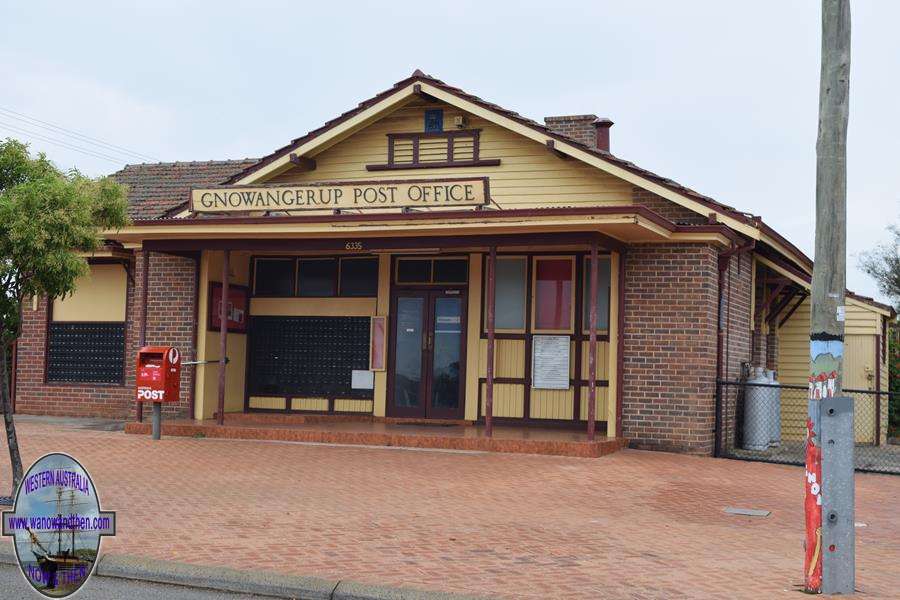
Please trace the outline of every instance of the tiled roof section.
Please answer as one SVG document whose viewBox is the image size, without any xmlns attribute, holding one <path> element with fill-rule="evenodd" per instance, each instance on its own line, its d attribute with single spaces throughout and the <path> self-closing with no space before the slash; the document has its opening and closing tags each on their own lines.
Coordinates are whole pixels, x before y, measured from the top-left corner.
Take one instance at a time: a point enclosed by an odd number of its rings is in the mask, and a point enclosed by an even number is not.
<svg viewBox="0 0 900 600">
<path fill-rule="evenodd" d="M 190 187 L 221 184 L 232 175 L 258 162 L 258 159 L 249 158 L 237 160 L 158 163 L 149 163 L 129 165 L 117 172 L 112 174 L 112 178 L 128 187 L 129 216 L 133 219 L 155 219 L 165 216 L 168 211 L 186 203 Z"/>
</svg>

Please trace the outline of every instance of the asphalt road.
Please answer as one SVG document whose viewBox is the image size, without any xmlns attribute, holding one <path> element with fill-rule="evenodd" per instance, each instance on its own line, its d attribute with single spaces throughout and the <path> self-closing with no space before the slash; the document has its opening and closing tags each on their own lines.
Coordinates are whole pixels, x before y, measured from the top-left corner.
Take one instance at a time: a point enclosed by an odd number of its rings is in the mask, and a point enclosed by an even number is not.
<svg viewBox="0 0 900 600">
<path fill-rule="evenodd" d="M 131 580 L 94 576 L 73 596 L 78 600 L 121 600 L 125 598 L 129 600 L 212 600 L 216 599 L 237 600 L 264 600 L 263 596 L 236 594 Z M 17 566 L 0 564 L 0 588 L 3 600 L 41 600 L 46 597 L 33 589 L 25 580 Z"/>
</svg>

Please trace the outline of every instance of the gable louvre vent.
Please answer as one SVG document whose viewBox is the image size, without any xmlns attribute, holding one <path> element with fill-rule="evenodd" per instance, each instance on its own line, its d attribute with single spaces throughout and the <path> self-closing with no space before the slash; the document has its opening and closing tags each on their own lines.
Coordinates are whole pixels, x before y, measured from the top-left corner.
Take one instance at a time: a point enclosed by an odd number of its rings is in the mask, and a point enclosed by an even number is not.
<svg viewBox="0 0 900 600">
<path fill-rule="evenodd" d="M 388 162 L 384 164 L 371 164 L 366 167 L 368 171 L 396 170 L 409 169 L 484 166 L 496 166 L 500 164 L 500 159 L 480 159 L 480 129 L 471 129 L 429 133 L 414 132 L 410 133 L 388 133 Z"/>
</svg>

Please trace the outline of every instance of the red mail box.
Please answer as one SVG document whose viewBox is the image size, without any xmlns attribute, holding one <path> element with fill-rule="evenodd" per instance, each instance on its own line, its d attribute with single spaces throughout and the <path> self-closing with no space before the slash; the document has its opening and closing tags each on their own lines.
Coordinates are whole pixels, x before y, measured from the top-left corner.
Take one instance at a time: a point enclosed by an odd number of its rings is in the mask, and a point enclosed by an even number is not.
<svg viewBox="0 0 900 600">
<path fill-rule="evenodd" d="M 168 346 L 149 346 L 141 348 L 138 352 L 137 359 L 136 393 L 138 402 L 177 402 L 179 398 L 181 362 L 180 352 L 177 348 Z"/>
</svg>

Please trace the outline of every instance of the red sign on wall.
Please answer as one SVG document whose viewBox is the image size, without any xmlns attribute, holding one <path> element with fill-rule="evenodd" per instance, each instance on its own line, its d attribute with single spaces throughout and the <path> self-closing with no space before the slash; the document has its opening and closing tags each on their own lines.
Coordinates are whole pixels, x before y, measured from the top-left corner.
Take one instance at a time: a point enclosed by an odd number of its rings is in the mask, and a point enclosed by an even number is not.
<svg viewBox="0 0 900 600">
<path fill-rule="evenodd" d="M 246 333 L 249 313 L 249 287 L 229 284 L 227 309 L 227 331 L 234 333 Z M 222 284 L 217 282 L 210 282 L 209 318 L 209 330 L 218 332 L 221 322 L 220 318 L 222 303 Z"/>
</svg>

